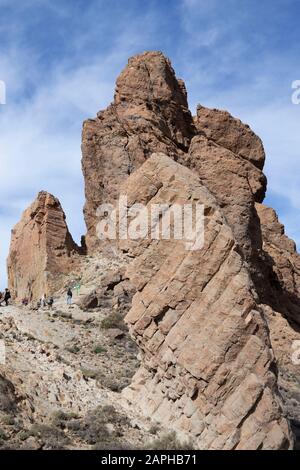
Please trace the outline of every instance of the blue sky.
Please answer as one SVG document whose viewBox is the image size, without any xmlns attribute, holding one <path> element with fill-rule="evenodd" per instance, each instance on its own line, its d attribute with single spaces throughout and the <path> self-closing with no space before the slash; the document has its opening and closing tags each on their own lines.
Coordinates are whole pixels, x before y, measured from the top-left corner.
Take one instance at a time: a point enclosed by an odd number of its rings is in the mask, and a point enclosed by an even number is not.
<svg viewBox="0 0 300 470">
<path fill-rule="evenodd" d="M 185 79 L 189 95 L 190 108 L 194 112 L 197 104 L 226 109 L 249 124 L 263 138 L 267 155 L 266 173 L 269 181 L 266 203 L 275 207 L 290 236 L 300 243 L 299 219 L 300 215 L 300 106 L 291 104 L 292 82 L 300 78 L 299 62 L 300 42 L 300 0 L 295 0 L 78 0 L 0 0 L 0 79 L 7 83 L 7 105 L 0 105 L 0 161 L 1 165 L 0 200 L 0 289 L 5 285 L 5 260 L 9 246 L 10 230 L 40 189 L 48 190 L 59 197 L 65 210 L 72 235 L 78 240 L 85 231 L 82 214 L 83 198 L 83 182 L 80 165 L 80 145 L 82 121 L 108 105 L 113 97 L 115 79 L 127 62 L 128 57 L 146 50 L 160 50 L 170 57 L 178 77 Z"/>
</svg>

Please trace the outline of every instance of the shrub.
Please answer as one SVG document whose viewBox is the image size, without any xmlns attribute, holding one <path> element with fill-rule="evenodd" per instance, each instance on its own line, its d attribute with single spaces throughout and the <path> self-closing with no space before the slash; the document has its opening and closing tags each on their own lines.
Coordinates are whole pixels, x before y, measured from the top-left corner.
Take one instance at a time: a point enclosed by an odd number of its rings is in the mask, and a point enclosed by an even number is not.
<svg viewBox="0 0 300 470">
<path fill-rule="evenodd" d="M 18 433 L 18 437 L 21 441 L 25 441 L 27 439 L 31 436 L 31 433 L 30 432 L 26 430 L 23 430 Z"/>
<path fill-rule="evenodd" d="M 118 449 L 123 449 L 123 443 L 118 440 L 123 433 L 123 428 L 128 425 L 129 422 L 127 417 L 117 412 L 113 406 L 100 406 L 95 409 L 88 412 L 83 421 L 74 426 L 74 421 L 69 422 L 67 425 L 68 429 L 74 433 L 76 437 L 85 441 L 88 445 L 92 445 L 96 449 L 109 449 L 113 448 Z M 113 430 L 109 433 L 107 429 L 107 424 L 113 424 Z"/>
<path fill-rule="evenodd" d="M 122 330 L 126 330 L 126 326 L 123 320 L 123 316 L 119 313 L 115 312 L 113 312 L 103 319 L 101 323 L 101 327 L 104 329 L 108 329 L 117 328 Z"/>
<path fill-rule="evenodd" d="M 56 311 L 56 314 L 62 318 L 65 319 L 72 319 L 72 314 L 70 312 Z"/>
<path fill-rule="evenodd" d="M 7 425 L 13 425 L 15 424 L 15 420 L 13 416 L 9 415 L 4 415 L 6 416 L 2 416 L 1 419 L 2 424 Z"/>
<path fill-rule="evenodd" d="M 100 345 L 96 345 L 93 350 L 94 353 L 97 354 L 101 354 L 107 352 L 107 349 L 105 348 Z"/>
<path fill-rule="evenodd" d="M 8 438 L 8 437 L 4 431 L 0 428 L 0 440 L 7 440 Z"/>
<path fill-rule="evenodd" d="M 149 430 L 150 434 L 156 435 L 160 429 L 160 427 L 157 423 L 153 423 L 155 424 L 152 424 Z"/>
<path fill-rule="evenodd" d="M 171 432 L 163 435 L 155 440 L 148 446 L 146 446 L 147 449 L 152 450 L 194 450 L 193 446 L 191 442 L 183 442 L 179 441 L 177 437 L 175 432 Z"/>
<path fill-rule="evenodd" d="M 51 419 L 51 423 L 55 426 L 63 428 L 66 427 L 66 422 L 72 419 L 73 419 L 77 418 L 77 414 L 72 412 L 65 412 L 61 410 L 57 410 L 59 411 L 54 412 Z"/>
<path fill-rule="evenodd" d="M 69 443 L 69 439 L 65 436 L 63 432 L 54 427 L 41 424 L 34 424 L 30 430 L 30 434 L 40 440 L 44 449 L 64 449 L 64 446 Z"/>
</svg>

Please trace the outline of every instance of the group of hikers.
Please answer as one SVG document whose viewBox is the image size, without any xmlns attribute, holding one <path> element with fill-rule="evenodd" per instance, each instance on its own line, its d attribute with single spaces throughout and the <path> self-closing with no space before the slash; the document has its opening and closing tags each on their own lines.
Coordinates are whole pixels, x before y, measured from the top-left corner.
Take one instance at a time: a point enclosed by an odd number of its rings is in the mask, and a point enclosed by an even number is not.
<svg viewBox="0 0 300 470">
<path fill-rule="evenodd" d="M 54 302 L 54 300 L 53 296 L 49 296 L 48 298 L 46 294 L 44 294 L 42 298 L 39 299 L 36 305 L 36 309 L 44 308 L 48 307 L 51 311 L 52 310 Z M 0 292 L 0 307 L 2 307 L 2 303 L 4 302 L 6 307 L 7 306 L 9 305 L 9 300 L 11 299 L 11 295 L 10 291 L 7 287 L 4 292 Z M 67 291 L 67 305 L 71 307 L 72 303 L 73 293 L 71 287 L 69 287 Z M 24 297 L 21 302 L 23 306 L 27 306 L 30 304 L 30 300 L 28 297 Z"/>
<path fill-rule="evenodd" d="M 36 305 L 36 309 L 39 310 L 40 308 L 44 308 L 48 307 L 51 311 L 52 310 L 54 302 L 54 300 L 53 296 L 49 296 L 48 298 L 46 294 L 44 294 L 43 297 L 38 300 Z M 72 289 L 69 287 L 67 291 L 67 305 L 71 306 L 72 304 L 72 298 L 73 296 Z M 24 306 L 28 306 L 30 302 L 28 298 L 26 297 L 22 299 L 22 305 Z"/>
<path fill-rule="evenodd" d="M 51 311 L 54 303 L 54 299 L 51 295 L 48 299 L 46 294 L 44 294 L 44 295 L 37 303 L 37 309 L 41 308 L 42 306 L 43 308 L 48 307 Z"/>
<path fill-rule="evenodd" d="M 5 306 L 8 306 L 9 304 L 9 300 L 11 299 L 11 295 L 9 290 L 7 287 L 4 292 L 0 292 L 0 307 L 2 306 L 2 302 L 6 303 L 5 304 Z"/>
</svg>

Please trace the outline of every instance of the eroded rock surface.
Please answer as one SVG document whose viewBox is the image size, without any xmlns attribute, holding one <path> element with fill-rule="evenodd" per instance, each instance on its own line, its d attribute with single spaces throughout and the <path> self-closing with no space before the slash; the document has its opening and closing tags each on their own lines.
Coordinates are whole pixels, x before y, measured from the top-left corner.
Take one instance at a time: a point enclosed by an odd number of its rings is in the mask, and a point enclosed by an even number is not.
<svg viewBox="0 0 300 470">
<path fill-rule="evenodd" d="M 20 221 L 13 229 L 10 250 L 8 260 L 8 283 L 14 299 L 21 299 L 26 297 L 30 300 L 38 299 L 45 295 L 51 295 L 63 286 L 64 276 L 78 269 L 78 258 L 80 250 L 73 240 L 68 229 L 64 212 L 57 198 L 46 192 L 42 191 L 30 207 L 24 212 Z"/>
<path fill-rule="evenodd" d="M 256 204 L 257 210 L 261 223 L 266 264 L 268 268 L 268 282 L 270 302 L 263 306 L 270 330 L 270 336 L 274 352 L 277 359 L 278 375 L 278 380 L 286 412 L 296 430 L 299 447 L 300 427 L 300 391 L 299 374 L 300 352 L 300 258 L 294 242 L 286 236 L 283 225 L 279 222 L 278 217 L 274 210 L 262 204 Z"/>
<path fill-rule="evenodd" d="M 197 114 L 195 118 L 195 123 L 198 130 L 203 133 L 210 140 L 212 140 L 221 146 L 244 158 L 249 161 L 258 168 L 262 170 L 265 162 L 265 151 L 261 140 L 250 128 L 250 127 L 232 116 L 226 111 L 215 109 L 210 109 L 200 105 L 197 108 Z"/>
<path fill-rule="evenodd" d="M 120 187 L 124 180 L 148 158 L 152 153 L 161 151 L 176 159 L 188 149 L 191 138 L 196 132 L 191 113 L 188 109 L 186 89 L 182 81 L 176 79 L 174 71 L 168 59 L 159 52 L 147 52 L 129 59 L 128 65 L 117 80 L 114 102 L 104 111 L 99 112 L 95 119 L 88 120 L 84 123 L 82 141 L 82 164 L 85 181 L 86 202 L 84 212 L 88 231 L 86 240 L 88 248 L 92 251 L 100 244 L 95 234 L 95 227 L 97 222 L 96 213 L 99 204 L 114 202 L 118 196 Z"/>
<path fill-rule="evenodd" d="M 143 353 L 142 366 L 126 393 L 128 399 L 137 404 L 150 416 L 196 438 L 198 448 L 206 449 L 270 449 L 289 448 L 292 442 L 287 422 L 283 416 L 274 371 L 274 358 L 271 348 L 266 320 L 257 304 L 257 296 L 243 258 L 240 254 L 233 233 L 214 198 L 201 183 L 197 175 L 163 155 L 155 154 L 129 178 L 124 189 L 129 201 L 147 204 L 197 201 L 205 205 L 205 243 L 202 249 L 194 251 L 186 250 L 186 240 L 160 241 L 155 240 L 143 246 L 142 253 L 135 243 L 126 242 L 126 251 L 136 258 L 127 270 L 127 274 L 139 292 L 134 296 L 132 307 L 126 318 L 132 334 Z"/>
</svg>

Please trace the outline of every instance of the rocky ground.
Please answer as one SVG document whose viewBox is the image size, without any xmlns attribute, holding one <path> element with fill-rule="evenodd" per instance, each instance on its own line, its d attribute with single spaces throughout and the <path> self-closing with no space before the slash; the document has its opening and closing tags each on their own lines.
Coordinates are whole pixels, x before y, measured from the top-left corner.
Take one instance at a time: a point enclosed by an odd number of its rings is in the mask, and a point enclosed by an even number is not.
<svg viewBox="0 0 300 470">
<path fill-rule="evenodd" d="M 6 348 L 6 364 L 0 366 L 0 446 L 4 448 L 29 449 L 78 448 L 82 449 L 97 448 L 128 448 L 147 447 L 163 431 L 156 425 L 143 417 L 137 415 L 136 409 L 124 408 L 120 393 L 123 388 L 127 386 L 138 367 L 137 348 L 127 332 L 120 309 L 111 306 L 112 302 L 107 301 L 106 306 L 84 312 L 77 304 L 93 290 L 92 277 L 89 281 L 89 273 L 95 272 L 95 259 L 85 263 L 85 284 L 81 288 L 79 295 L 75 293 L 73 307 L 67 307 L 64 295 L 55 299 L 53 310 L 46 308 L 35 309 L 28 307 L 10 306 L 0 308 L 0 332 Z M 103 268 L 99 276 L 103 276 Z"/>
</svg>

